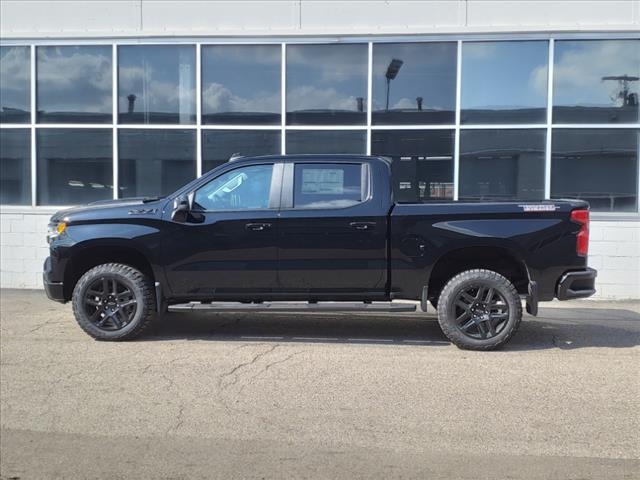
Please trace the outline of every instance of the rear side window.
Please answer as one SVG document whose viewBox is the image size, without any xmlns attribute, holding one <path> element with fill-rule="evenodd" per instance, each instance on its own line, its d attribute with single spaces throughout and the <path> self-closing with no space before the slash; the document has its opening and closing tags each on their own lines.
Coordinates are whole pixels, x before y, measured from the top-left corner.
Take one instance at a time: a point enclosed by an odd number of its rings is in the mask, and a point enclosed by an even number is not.
<svg viewBox="0 0 640 480">
<path fill-rule="evenodd" d="M 342 208 L 357 204 L 363 201 L 363 166 L 359 164 L 320 164 L 316 163 L 304 164 L 300 163 L 295 165 L 294 174 L 294 208 Z"/>
</svg>

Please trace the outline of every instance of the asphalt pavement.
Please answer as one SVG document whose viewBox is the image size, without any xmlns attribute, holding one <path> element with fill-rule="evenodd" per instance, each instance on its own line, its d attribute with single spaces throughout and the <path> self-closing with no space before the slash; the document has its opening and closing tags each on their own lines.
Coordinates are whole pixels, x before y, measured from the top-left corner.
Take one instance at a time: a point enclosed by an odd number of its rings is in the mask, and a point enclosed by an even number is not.
<svg viewBox="0 0 640 480">
<path fill-rule="evenodd" d="M 95 342 L 76 326 L 70 306 L 49 302 L 42 291 L 1 290 L 0 295 L 0 479 L 140 479 L 261 478 L 588 479 L 637 479 L 640 471 L 640 302 L 571 301 L 543 304 L 538 318 L 526 316 L 518 333 L 502 351 L 481 353 L 459 350 L 444 338 L 433 315 L 415 314 L 375 315 L 353 314 L 169 314 L 142 338 L 128 343 Z"/>
</svg>

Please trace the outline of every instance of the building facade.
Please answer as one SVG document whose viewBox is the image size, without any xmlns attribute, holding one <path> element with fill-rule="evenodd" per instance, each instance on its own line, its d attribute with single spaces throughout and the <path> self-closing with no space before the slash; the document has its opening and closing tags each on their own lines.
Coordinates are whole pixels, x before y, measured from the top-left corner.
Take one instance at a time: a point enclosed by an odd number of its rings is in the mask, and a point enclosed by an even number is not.
<svg viewBox="0 0 640 480">
<path fill-rule="evenodd" d="M 47 254 L 45 235 L 49 215 L 62 207 L 105 199 L 169 194 L 183 184 L 227 160 L 232 154 L 329 153 L 364 153 L 392 156 L 401 198 L 415 201 L 583 198 L 593 207 L 589 264 L 599 270 L 598 298 L 640 298 L 640 101 L 640 1 L 514 1 L 462 0 L 440 1 L 177 1 L 137 0 L 77 2 L 1 0 L 0 105 L 0 224 L 2 229 L 0 264 L 1 287 L 40 288 L 42 263 Z"/>
</svg>

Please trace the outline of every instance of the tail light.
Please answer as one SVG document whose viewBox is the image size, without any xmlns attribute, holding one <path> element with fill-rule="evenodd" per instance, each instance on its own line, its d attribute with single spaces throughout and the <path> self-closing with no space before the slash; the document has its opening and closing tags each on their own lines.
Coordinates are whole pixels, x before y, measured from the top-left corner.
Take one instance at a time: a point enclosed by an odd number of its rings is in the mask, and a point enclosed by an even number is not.
<svg viewBox="0 0 640 480">
<path fill-rule="evenodd" d="M 581 225 L 580 231 L 577 233 L 576 246 L 576 253 L 580 256 L 586 257 L 588 253 L 589 233 L 589 211 L 585 209 L 571 211 L 571 219 L 572 221 Z"/>
</svg>

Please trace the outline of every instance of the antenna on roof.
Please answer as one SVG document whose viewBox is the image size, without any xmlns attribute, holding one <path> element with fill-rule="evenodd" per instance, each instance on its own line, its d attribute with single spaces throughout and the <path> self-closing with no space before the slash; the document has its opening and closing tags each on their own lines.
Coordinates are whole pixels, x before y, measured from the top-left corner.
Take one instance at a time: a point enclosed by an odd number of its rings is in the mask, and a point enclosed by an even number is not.
<svg viewBox="0 0 640 480">
<path fill-rule="evenodd" d="M 240 159 L 245 157 L 238 152 L 232 154 L 228 161 L 231 162 Z"/>
</svg>

